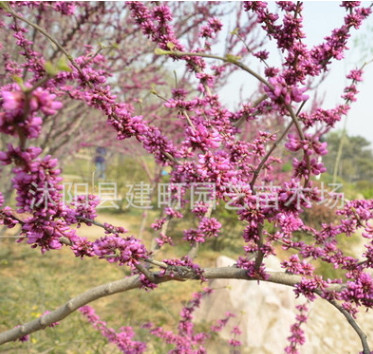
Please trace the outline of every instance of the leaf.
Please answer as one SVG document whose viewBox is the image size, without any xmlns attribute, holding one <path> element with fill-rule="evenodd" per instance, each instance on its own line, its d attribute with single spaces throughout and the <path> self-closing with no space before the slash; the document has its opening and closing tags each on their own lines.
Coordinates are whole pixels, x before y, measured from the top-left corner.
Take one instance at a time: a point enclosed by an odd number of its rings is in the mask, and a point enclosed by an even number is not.
<svg viewBox="0 0 373 354">
<path fill-rule="evenodd" d="M 153 85 L 152 83 L 150 92 L 155 95 L 159 94 L 158 93 L 154 84 Z"/>
<path fill-rule="evenodd" d="M 0 8 L 4 9 L 5 10 L 10 12 L 11 10 L 11 9 L 7 2 L 5 1 L 0 1 Z"/>
<path fill-rule="evenodd" d="M 161 48 L 157 48 L 154 50 L 154 54 L 159 55 L 166 55 L 170 54 L 170 52 L 162 49 Z"/>
<path fill-rule="evenodd" d="M 57 75 L 59 71 L 58 70 L 50 61 L 46 61 L 44 65 L 44 68 L 48 75 L 53 76 Z"/>
<path fill-rule="evenodd" d="M 58 73 L 63 72 L 71 72 L 72 70 L 70 66 L 68 64 L 68 60 L 66 56 L 62 56 L 57 60 L 56 65 L 49 61 L 45 61 L 44 68 L 48 75 L 52 76 L 56 76 Z"/>
<path fill-rule="evenodd" d="M 241 58 L 240 56 L 236 56 L 231 54 L 227 54 L 225 57 L 228 62 L 236 62 L 240 60 Z"/>
<path fill-rule="evenodd" d="M 238 27 L 237 29 L 236 27 L 233 31 L 232 30 L 230 34 L 233 35 L 238 35 L 239 31 Z"/>
<path fill-rule="evenodd" d="M 15 82 L 21 86 L 23 85 L 23 79 L 20 77 L 15 75 L 13 76 L 12 77 L 12 78 Z"/>
<path fill-rule="evenodd" d="M 72 70 L 68 64 L 68 61 L 66 57 L 64 56 L 63 56 L 59 58 L 57 62 L 56 67 L 59 71 L 69 72 L 73 71 Z"/>
<path fill-rule="evenodd" d="M 175 48 L 175 44 L 171 42 L 167 42 L 167 47 L 171 50 L 173 50 Z"/>
</svg>

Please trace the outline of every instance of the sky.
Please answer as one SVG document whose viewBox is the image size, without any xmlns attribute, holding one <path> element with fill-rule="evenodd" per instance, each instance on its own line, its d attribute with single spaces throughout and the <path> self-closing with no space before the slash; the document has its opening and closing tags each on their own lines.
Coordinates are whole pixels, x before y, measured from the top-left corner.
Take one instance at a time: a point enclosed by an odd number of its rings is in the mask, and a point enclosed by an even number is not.
<svg viewBox="0 0 373 354">
<path fill-rule="evenodd" d="M 331 71 L 329 75 L 318 91 L 318 96 L 324 98 L 323 108 L 331 108 L 342 102 L 340 96 L 348 81 L 345 77 L 348 72 L 352 69 L 360 67 L 364 61 L 362 56 L 370 52 L 370 58 L 373 58 L 373 14 L 358 31 L 354 30 L 348 45 L 350 49 L 346 54 L 345 60 L 339 61 L 334 61 L 330 67 Z M 340 2 L 328 1 L 305 1 L 303 15 L 304 19 L 304 31 L 308 37 L 303 41 L 309 45 L 313 45 L 321 43 L 323 38 L 331 33 L 333 29 L 342 25 L 345 10 L 339 6 Z M 364 82 L 360 83 L 358 87 L 359 93 L 357 102 L 353 103 L 346 122 L 347 131 L 349 135 L 361 135 L 371 142 L 373 147 L 373 106 L 369 103 L 373 102 L 373 63 L 366 67 L 363 77 Z M 221 92 L 221 97 L 229 106 L 234 105 L 239 102 L 239 98 L 238 94 L 241 86 L 248 90 L 256 86 L 255 81 L 245 75 L 246 73 L 239 72 L 233 75 L 228 84 Z M 342 122 L 337 125 L 336 129 L 342 129 L 344 123 Z M 266 47 L 271 53 L 276 47 Z M 275 4 L 271 3 L 270 6 L 274 8 Z M 252 69 L 260 69 L 260 64 L 258 67 Z M 368 7 L 370 2 L 365 2 Z M 358 40 L 359 44 L 353 43 Z M 275 57 L 277 52 L 273 52 Z"/>
<path fill-rule="evenodd" d="M 358 31 L 354 31 L 349 43 L 350 50 L 346 55 L 346 60 L 333 64 L 331 74 L 325 83 L 324 88 L 326 97 L 325 104 L 330 107 L 341 101 L 339 99 L 342 88 L 346 86 L 347 81 L 345 77 L 350 70 L 361 66 L 365 60 L 373 58 L 373 19 L 372 14 Z M 373 97 L 373 63 L 366 67 L 363 77 L 364 81 L 358 85 L 359 94 L 356 102 L 352 104 L 351 110 L 347 118 L 347 130 L 350 135 L 362 135 L 373 144 L 373 110 L 371 104 Z M 306 2 L 304 6 L 304 26 L 305 32 L 309 34 L 308 44 L 316 44 L 337 25 L 341 25 L 345 10 L 339 7 L 339 2 L 329 1 L 324 1 L 320 2 Z M 370 58 L 368 55 L 364 61 L 365 54 L 369 54 L 370 51 Z M 368 7 L 371 2 L 364 2 Z M 354 43 L 358 39 L 358 44 Z"/>
</svg>

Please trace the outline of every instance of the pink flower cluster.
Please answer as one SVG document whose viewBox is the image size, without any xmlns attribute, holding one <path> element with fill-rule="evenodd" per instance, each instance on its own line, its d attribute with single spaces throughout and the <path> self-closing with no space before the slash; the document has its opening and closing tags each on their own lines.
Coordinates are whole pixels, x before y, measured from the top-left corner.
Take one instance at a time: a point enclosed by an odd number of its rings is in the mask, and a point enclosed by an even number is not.
<svg viewBox="0 0 373 354">
<path fill-rule="evenodd" d="M 62 103 L 55 100 L 56 95 L 52 94 L 47 90 L 40 88 L 40 87 L 30 92 L 21 89 L 21 87 L 15 84 L 2 87 L 1 93 L 2 101 L 0 101 L 0 106 L 2 110 L 0 113 L 0 132 L 13 135 L 18 134 L 22 134 L 27 138 L 37 138 L 40 134 L 42 123 L 42 118 L 37 115 L 39 111 L 46 115 L 55 115 L 62 107 Z"/>
<path fill-rule="evenodd" d="M 206 333 L 195 333 L 194 325 L 192 321 L 194 312 L 200 305 L 202 298 L 211 294 L 214 290 L 207 288 L 199 292 L 193 294 L 193 299 L 189 301 L 180 313 L 181 319 L 178 326 L 178 333 L 176 334 L 170 331 L 167 331 L 160 327 L 154 327 L 150 323 L 145 326 L 154 335 L 162 339 L 167 343 L 172 344 L 176 347 L 168 353 L 202 354 L 207 352 L 203 345 L 206 340 L 210 336 Z M 228 312 L 223 319 L 218 320 L 216 324 L 211 327 L 212 332 L 220 332 L 226 325 L 230 318 L 235 317 L 235 315 Z M 240 342 L 233 339 L 228 342 L 229 344 L 234 347 L 240 346 Z M 239 335 L 240 333 L 239 329 L 235 327 L 233 335 Z"/>
<path fill-rule="evenodd" d="M 307 320 L 307 315 L 308 309 L 306 305 L 297 305 L 296 307 L 299 312 L 300 313 L 296 315 L 296 320 L 297 322 L 291 326 L 291 335 L 288 339 L 290 343 L 290 345 L 285 348 L 285 352 L 288 354 L 298 354 L 300 353 L 297 348 L 297 347 L 302 346 L 305 342 L 306 341 L 304 332 L 302 328 L 301 327 Z"/>
<path fill-rule="evenodd" d="M 296 102 L 300 102 L 305 101 L 310 97 L 304 94 L 307 88 L 299 88 L 295 86 L 289 87 L 284 79 L 280 77 L 273 77 L 269 79 L 269 83 L 273 87 L 271 88 L 265 85 L 264 90 L 273 101 L 281 105 L 283 102 L 287 105 L 291 104 L 292 101 Z"/>
<path fill-rule="evenodd" d="M 134 341 L 133 339 L 135 335 L 131 327 L 121 327 L 118 332 L 111 328 L 107 326 L 107 323 L 101 320 L 92 307 L 88 306 L 82 306 L 79 310 L 93 326 L 97 330 L 111 343 L 115 344 L 120 351 L 124 353 L 140 354 L 145 352 L 146 348 L 147 348 L 146 344 L 138 341 Z"/>
<path fill-rule="evenodd" d="M 214 218 L 202 218 L 197 229 L 190 229 L 184 231 L 184 239 L 192 243 L 203 243 L 209 238 L 214 237 L 218 237 L 219 232 L 222 225 Z"/>
<path fill-rule="evenodd" d="M 315 268 L 315 267 L 308 263 L 304 261 L 301 261 L 297 255 L 293 255 L 288 259 L 290 260 L 282 262 L 282 268 L 286 268 L 287 272 L 294 273 L 292 274 L 308 275 L 312 275 Z"/>
<path fill-rule="evenodd" d="M 100 258 L 105 258 L 109 262 L 114 263 L 119 263 L 119 265 L 126 264 L 132 266 L 136 265 L 142 259 L 146 258 L 147 252 L 144 246 L 140 241 L 133 237 L 122 238 L 117 235 L 111 236 L 106 236 L 93 242 L 92 247 L 93 253 Z"/>
</svg>

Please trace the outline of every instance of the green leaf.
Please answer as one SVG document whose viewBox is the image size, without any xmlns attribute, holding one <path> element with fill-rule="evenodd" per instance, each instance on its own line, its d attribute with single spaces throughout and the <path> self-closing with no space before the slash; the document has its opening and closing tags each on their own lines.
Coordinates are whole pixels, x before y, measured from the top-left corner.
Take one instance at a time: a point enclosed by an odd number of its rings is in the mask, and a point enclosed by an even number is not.
<svg viewBox="0 0 373 354">
<path fill-rule="evenodd" d="M 160 48 L 157 48 L 154 50 L 154 54 L 159 55 L 166 55 L 170 54 L 170 51 L 167 51 Z"/>
<path fill-rule="evenodd" d="M 4 9 L 5 10 L 10 12 L 11 10 L 11 9 L 7 2 L 5 1 L 0 1 L 0 8 Z"/>
<path fill-rule="evenodd" d="M 232 30 L 230 34 L 233 35 L 238 35 L 239 31 L 238 27 L 237 29 L 236 27 L 233 31 Z"/>
<path fill-rule="evenodd" d="M 66 57 L 64 56 L 63 56 L 59 58 L 57 62 L 56 67 L 59 71 L 69 72 L 73 71 L 72 70 L 68 64 L 68 61 Z"/>
<path fill-rule="evenodd" d="M 175 44 L 171 42 L 167 42 L 167 47 L 171 50 L 173 50 L 175 48 Z"/>
<path fill-rule="evenodd" d="M 240 56 L 236 56 L 231 54 L 227 54 L 225 57 L 228 62 L 236 62 L 240 60 L 241 58 Z"/>
<path fill-rule="evenodd" d="M 151 90 L 150 91 L 152 94 L 157 95 L 158 93 L 156 89 L 156 87 L 153 83 L 151 86 Z"/>
<path fill-rule="evenodd" d="M 49 61 L 45 62 L 44 67 L 45 70 L 49 76 L 56 76 L 58 73 L 63 72 L 71 72 L 72 70 L 70 66 L 68 64 L 69 62 L 67 58 L 63 55 L 57 60 L 56 64 L 53 64 L 53 63 Z"/>
<path fill-rule="evenodd" d="M 59 71 L 50 61 L 46 61 L 44 65 L 44 68 L 48 75 L 53 76 L 57 75 Z"/>
<path fill-rule="evenodd" d="M 23 79 L 20 77 L 15 75 L 11 77 L 13 78 L 12 79 L 19 85 L 22 90 L 22 91 L 26 91 L 26 87 L 25 87 Z"/>
<path fill-rule="evenodd" d="M 15 82 L 21 86 L 22 84 L 23 86 L 23 79 L 20 77 L 15 75 L 13 76 L 12 77 L 12 78 Z"/>
</svg>

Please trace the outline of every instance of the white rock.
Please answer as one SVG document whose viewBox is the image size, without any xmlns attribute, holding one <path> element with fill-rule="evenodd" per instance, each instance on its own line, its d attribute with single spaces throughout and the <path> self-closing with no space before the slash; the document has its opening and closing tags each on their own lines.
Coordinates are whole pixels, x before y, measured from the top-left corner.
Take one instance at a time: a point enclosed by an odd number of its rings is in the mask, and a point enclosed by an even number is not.
<svg viewBox="0 0 373 354">
<path fill-rule="evenodd" d="M 304 297 L 296 299 L 292 288 L 287 286 L 264 282 L 249 281 L 241 280 L 218 279 L 209 282 L 210 287 L 216 289 L 214 293 L 204 299 L 200 307 L 195 313 L 195 322 L 205 321 L 212 323 L 225 317 L 226 312 L 233 312 L 237 317 L 230 320 L 227 326 L 220 332 L 220 336 L 227 340 L 232 338 L 231 331 L 233 327 L 238 324 L 242 334 L 239 339 L 243 344 L 242 352 L 254 354 L 275 353 L 283 353 L 283 349 L 288 345 L 287 338 L 290 334 L 290 326 L 294 323 L 297 312 L 295 305 L 307 302 Z M 299 350 L 303 354 L 336 353 L 356 353 L 362 350 L 359 338 L 341 314 L 333 307 L 324 300 L 318 298 L 314 303 L 307 305 L 310 309 L 308 322 L 302 326 L 306 334 L 306 344 Z M 368 336 L 373 339 L 373 312 L 359 314 L 359 323 Z M 268 270 L 280 271 L 280 261 L 275 257 L 269 257 L 266 264 Z M 217 261 L 217 267 L 232 266 L 236 261 L 222 255 Z"/>
</svg>

